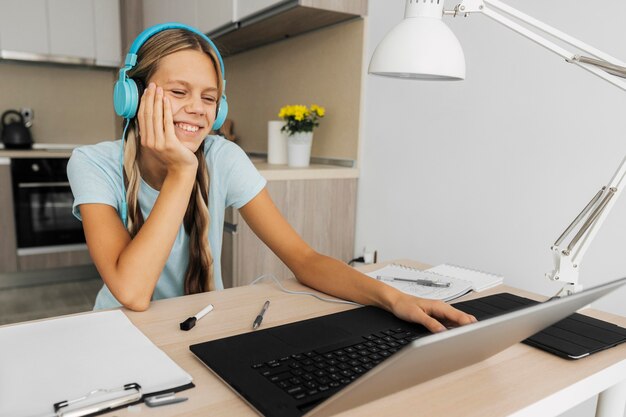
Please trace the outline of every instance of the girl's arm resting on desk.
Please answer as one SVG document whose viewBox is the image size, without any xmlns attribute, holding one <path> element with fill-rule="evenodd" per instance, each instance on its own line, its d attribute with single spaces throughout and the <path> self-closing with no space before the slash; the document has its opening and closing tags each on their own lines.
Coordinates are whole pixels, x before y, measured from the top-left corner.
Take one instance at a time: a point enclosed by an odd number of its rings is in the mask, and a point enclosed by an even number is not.
<svg viewBox="0 0 626 417">
<path fill-rule="evenodd" d="M 361 304 L 372 305 L 386 309 L 402 319 L 420 323 L 433 332 L 444 330 L 443 322 L 447 325 L 460 325 L 474 322 L 474 318 L 440 301 L 422 299 L 405 294 L 385 284 L 368 277 L 340 261 L 318 253 L 308 246 L 288 223 L 273 203 L 266 188 L 247 204 L 240 209 L 240 213 L 254 232 L 291 270 L 299 281 L 308 286 L 337 297 L 354 301 Z"/>
<path fill-rule="evenodd" d="M 102 204 L 82 204 L 80 208 L 85 235 L 90 254 L 105 283 L 117 300 L 123 305 L 131 310 L 142 311 L 148 308 L 156 284 L 169 255 L 184 216 L 194 182 L 195 173 L 182 172 L 167 176 L 156 202 L 150 214 L 136 236 L 132 239 L 120 220 L 118 213 L 113 207 Z"/>
</svg>

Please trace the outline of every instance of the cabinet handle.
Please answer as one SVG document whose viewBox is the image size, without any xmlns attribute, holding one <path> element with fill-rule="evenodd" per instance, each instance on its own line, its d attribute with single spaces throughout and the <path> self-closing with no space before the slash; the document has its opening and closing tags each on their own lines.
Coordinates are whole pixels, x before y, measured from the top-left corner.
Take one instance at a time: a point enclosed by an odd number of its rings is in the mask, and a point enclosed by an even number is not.
<svg viewBox="0 0 626 417">
<path fill-rule="evenodd" d="M 224 222 L 224 232 L 227 233 L 236 234 L 237 232 L 237 225 L 232 223 Z"/>
<path fill-rule="evenodd" d="M 18 188 L 39 188 L 60 187 L 68 187 L 70 186 L 69 182 L 33 182 L 31 183 L 20 183 L 18 184 Z"/>
</svg>

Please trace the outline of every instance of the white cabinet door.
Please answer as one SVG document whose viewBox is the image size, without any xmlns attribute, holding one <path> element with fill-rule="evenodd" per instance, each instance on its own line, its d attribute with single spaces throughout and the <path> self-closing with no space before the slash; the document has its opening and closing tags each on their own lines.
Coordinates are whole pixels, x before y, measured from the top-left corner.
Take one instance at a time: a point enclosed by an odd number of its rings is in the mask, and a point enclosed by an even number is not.
<svg viewBox="0 0 626 417">
<path fill-rule="evenodd" d="M 182 23 L 188 25 L 196 27 L 197 21 L 196 0 L 144 0 L 143 5 L 144 28 L 163 23 L 172 22 Z"/>
<path fill-rule="evenodd" d="M 4 51 L 17 52 L 36 54 L 48 54 L 49 49 L 48 42 L 48 29 L 46 5 L 46 0 L 0 0 L 0 50 Z"/>
<path fill-rule="evenodd" d="M 282 3 L 286 3 L 288 0 L 235 0 L 236 4 L 235 9 L 235 20 L 240 21 L 248 17 L 264 10 Z"/>
<path fill-rule="evenodd" d="M 50 54 L 56 56 L 93 59 L 95 58 L 95 45 L 94 14 L 92 1 L 78 0 L 47 0 L 48 11 Z"/>
<path fill-rule="evenodd" d="M 197 0 L 198 29 L 205 33 L 211 32 L 219 28 L 232 23 L 235 21 L 235 0 Z"/>
<path fill-rule="evenodd" d="M 96 65 L 113 66 L 121 66 L 122 55 L 121 40 L 121 30 L 120 19 L 119 0 L 93 0 L 95 35 L 95 53 Z"/>
</svg>

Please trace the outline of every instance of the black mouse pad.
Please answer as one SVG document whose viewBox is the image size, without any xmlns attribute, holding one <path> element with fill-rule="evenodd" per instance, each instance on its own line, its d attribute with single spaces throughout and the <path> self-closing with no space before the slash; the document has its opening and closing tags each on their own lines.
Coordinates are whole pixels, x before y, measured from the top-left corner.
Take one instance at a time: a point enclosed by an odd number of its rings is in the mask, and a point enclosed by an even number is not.
<svg viewBox="0 0 626 417">
<path fill-rule="evenodd" d="M 626 329 L 611 323 L 576 313 L 525 340 L 524 343 L 568 359 L 579 359 L 594 353 L 617 345 L 626 341 Z M 473 315 L 479 320 L 512 311 L 539 302 L 508 293 L 500 293 L 493 295 L 453 304 L 456 308 Z"/>
</svg>

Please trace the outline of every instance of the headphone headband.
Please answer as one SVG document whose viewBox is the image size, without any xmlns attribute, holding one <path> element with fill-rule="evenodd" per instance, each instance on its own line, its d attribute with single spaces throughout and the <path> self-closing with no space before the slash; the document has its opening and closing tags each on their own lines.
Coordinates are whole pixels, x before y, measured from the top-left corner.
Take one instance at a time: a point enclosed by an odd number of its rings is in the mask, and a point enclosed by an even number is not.
<svg viewBox="0 0 626 417">
<path fill-rule="evenodd" d="M 207 42 L 215 52 L 218 59 L 223 78 L 225 79 L 225 70 L 223 61 L 220 52 L 214 43 L 206 35 L 195 28 L 181 23 L 173 22 L 167 22 L 169 23 L 158 24 L 148 28 L 141 32 L 133 42 L 127 55 L 125 63 L 126 66 L 130 65 L 131 68 L 136 64 L 137 54 L 139 50 L 147 40 L 159 32 L 171 29 L 182 29 L 197 34 Z"/>
<path fill-rule="evenodd" d="M 218 129 L 224 124 L 228 111 L 228 105 L 225 93 L 226 85 L 224 63 L 219 51 L 213 42 L 204 34 L 197 29 L 184 24 L 173 22 L 168 22 L 150 27 L 141 32 L 133 42 L 125 59 L 124 65 L 119 72 L 119 78 L 115 85 L 114 92 L 114 107 L 117 114 L 127 119 L 133 118 L 136 114 L 140 99 L 139 96 L 139 90 L 135 81 L 129 78 L 127 74 L 136 64 L 137 60 L 137 54 L 139 50 L 149 38 L 162 31 L 172 29 L 180 29 L 188 31 L 197 35 L 207 42 L 213 50 L 218 60 L 222 76 L 222 93 L 213 126 L 214 131 Z"/>
</svg>

